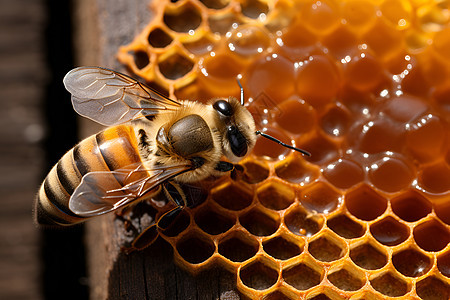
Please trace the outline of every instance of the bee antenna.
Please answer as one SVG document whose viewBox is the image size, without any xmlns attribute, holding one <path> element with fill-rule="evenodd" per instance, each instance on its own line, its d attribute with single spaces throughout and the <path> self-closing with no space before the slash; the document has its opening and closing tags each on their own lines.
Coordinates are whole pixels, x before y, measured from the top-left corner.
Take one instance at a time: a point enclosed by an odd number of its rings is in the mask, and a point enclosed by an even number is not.
<svg viewBox="0 0 450 300">
<path fill-rule="evenodd" d="M 306 151 L 295 147 L 284 143 L 277 139 L 273 137 L 258 130 L 257 132 L 256 130 L 256 135 L 261 135 L 261 136 L 277 143 L 287 148 L 294 150 L 303 154 L 307 156 L 311 156 L 311 154 L 310 153 Z"/>
<path fill-rule="evenodd" d="M 243 107 L 244 105 L 244 90 L 239 79 L 239 77 L 236 77 L 237 82 L 240 88 L 240 102 Z"/>
</svg>

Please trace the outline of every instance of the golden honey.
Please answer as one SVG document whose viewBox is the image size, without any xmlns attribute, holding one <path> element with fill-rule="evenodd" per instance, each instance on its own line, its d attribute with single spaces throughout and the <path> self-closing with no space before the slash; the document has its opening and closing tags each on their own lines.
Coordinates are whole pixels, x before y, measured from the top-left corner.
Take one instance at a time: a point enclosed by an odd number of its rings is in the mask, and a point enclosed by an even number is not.
<svg viewBox="0 0 450 300">
<path fill-rule="evenodd" d="M 194 273 L 217 264 L 236 274 L 238 290 L 249 298 L 280 299 L 384 299 L 391 297 L 402 299 L 450 299 L 450 3 L 446 1 L 412 0 L 346 0 L 342 1 L 232 0 L 212 1 L 186 0 L 153 2 L 155 17 L 132 43 L 121 48 L 118 57 L 133 72 L 173 98 L 205 101 L 212 97 L 240 95 L 235 76 L 241 74 L 248 108 L 254 116 L 257 126 L 279 139 L 311 152 L 309 159 L 260 138 L 251 156 L 242 163 L 249 175 L 236 182 L 226 176 L 213 183 L 206 200 L 195 208 L 188 209 L 178 230 L 161 235 L 174 247 L 176 261 L 184 268 Z"/>
</svg>

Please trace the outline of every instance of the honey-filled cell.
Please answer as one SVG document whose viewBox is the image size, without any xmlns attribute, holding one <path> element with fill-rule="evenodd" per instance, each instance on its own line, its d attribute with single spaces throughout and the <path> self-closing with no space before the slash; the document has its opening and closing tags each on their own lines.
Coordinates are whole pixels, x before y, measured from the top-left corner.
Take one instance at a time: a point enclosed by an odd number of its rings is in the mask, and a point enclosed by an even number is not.
<svg viewBox="0 0 450 300">
<path fill-rule="evenodd" d="M 450 186 L 450 10 L 445 1 L 388 0 L 304 1 L 274 0 L 188 0 L 184 1 L 162 1 L 154 5 L 154 19 L 132 43 L 119 49 L 119 60 L 153 87 L 179 99 L 205 102 L 214 97 L 240 97 L 239 77 L 244 93 L 244 104 L 255 120 L 256 129 L 271 135 L 285 143 L 311 152 L 311 158 L 259 136 L 251 154 L 239 163 L 243 171 L 208 180 L 212 188 L 206 189 L 205 202 L 184 211 L 174 227 L 161 234 L 175 249 L 175 256 L 186 269 L 193 272 L 219 264 L 234 272 L 238 290 L 244 297 L 264 299 L 383 299 L 391 296 L 406 299 L 447 299 L 449 294 L 450 262 L 450 212 L 449 196 Z M 157 218 L 166 210 L 157 205 L 148 215 L 134 215 L 136 224 Z"/>
</svg>

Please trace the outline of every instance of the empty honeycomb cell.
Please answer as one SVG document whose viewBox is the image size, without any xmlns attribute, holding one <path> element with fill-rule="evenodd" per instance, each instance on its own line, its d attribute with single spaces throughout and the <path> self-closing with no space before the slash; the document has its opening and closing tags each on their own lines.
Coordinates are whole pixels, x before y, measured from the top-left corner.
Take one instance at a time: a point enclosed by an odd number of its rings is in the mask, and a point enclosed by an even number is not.
<svg viewBox="0 0 450 300">
<path fill-rule="evenodd" d="M 170 29 L 176 32 L 182 33 L 186 33 L 199 27 L 202 21 L 202 17 L 198 7 L 193 5 L 192 6 L 192 2 L 186 2 L 181 5 L 171 6 L 167 6 L 164 12 L 163 21 Z"/>
<path fill-rule="evenodd" d="M 445 224 L 450 225 L 450 201 L 444 201 L 440 203 L 436 203 L 434 207 L 435 212 L 438 218 L 445 223 Z"/>
<path fill-rule="evenodd" d="M 259 249 L 259 245 L 258 241 L 253 238 L 248 237 L 246 234 L 240 231 L 236 231 L 222 238 L 218 244 L 218 251 L 221 255 L 230 260 L 234 262 L 242 262 L 249 259 L 255 255 Z"/>
<path fill-rule="evenodd" d="M 352 57 L 350 61 L 345 65 L 344 74 L 350 86 L 360 91 L 372 91 L 382 83 L 385 79 L 385 75 L 380 61 L 371 55 L 367 53 L 361 53 L 358 55 Z"/>
<path fill-rule="evenodd" d="M 405 295 L 411 288 L 408 283 L 400 278 L 395 274 L 391 272 L 387 272 L 373 276 L 370 282 L 373 288 L 384 295 L 391 297 L 397 297 Z"/>
<path fill-rule="evenodd" d="M 419 173 L 419 185 L 426 191 L 432 193 L 444 193 L 450 191 L 450 167 L 442 162 L 432 165 L 430 165 L 422 169 Z"/>
<path fill-rule="evenodd" d="M 426 251 L 439 251 L 443 249 L 447 246 L 450 241 L 450 230 L 438 221 L 434 219 L 430 219 L 414 227 L 413 233 L 414 239 L 420 248 Z"/>
<path fill-rule="evenodd" d="M 325 234 L 320 236 L 309 242 L 308 246 L 308 250 L 311 255 L 315 258 L 320 261 L 327 262 L 331 262 L 339 259 L 345 255 L 346 251 L 346 244 L 340 239 L 329 234 Z"/>
<path fill-rule="evenodd" d="M 300 263 L 293 266 L 290 266 L 282 271 L 282 277 L 285 282 L 293 287 L 298 290 L 304 291 L 309 289 L 318 285 L 322 282 L 324 276 L 324 272 L 323 268 L 311 262 L 304 261 Z"/>
<path fill-rule="evenodd" d="M 215 251 L 215 246 L 213 242 L 207 237 L 203 234 L 193 234 L 193 233 L 186 236 L 180 240 L 176 244 L 176 249 L 182 258 L 189 263 L 193 264 L 197 264 L 201 263 L 205 261 L 211 257 Z"/>
<path fill-rule="evenodd" d="M 140 51 L 134 51 L 133 53 L 134 59 L 134 63 L 138 69 L 142 69 L 146 67 L 149 63 L 149 57 L 147 53 L 143 51 L 139 50 Z"/>
<path fill-rule="evenodd" d="M 387 199 L 380 195 L 367 185 L 364 184 L 349 192 L 345 196 L 344 202 L 348 210 L 351 214 L 359 219 L 366 221 L 370 221 L 375 219 L 379 216 L 383 214 L 387 207 Z"/>
<path fill-rule="evenodd" d="M 418 296 L 422 299 L 427 300 L 445 300 L 450 299 L 450 285 L 433 276 L 422 279 L 416 283 L 416 292 Z"/>
<path fill-rule="evenodd" d="M 369 49 L 373 51 L 377 57 L 386 59 L 396 54 L 401 51 L 403 46 L 404 41 L 402 37 L 402 32 L 394 30 L 387 23 L 380 19 L 375 22 L 374 26 L 367 31 L 363 38 L 363 39 L 369 47 Z"/>
<path fill-rule="evenodd" d="M 205 7 L 213 9 L 221 9 L 225 7 L 229 4 L 230 0 L 199 0 Z"/>
<path fill-rule="evenodd" d="M 450 278 L 450 251 L 447 251 L 437 257 L 437 266 L 439 271 L 445 276 Z"/>
<path fill-rule="evenodd" d="M 259 18 L 262 14 L 266 15 L 269 11 L 269 7 L 268 6 L 265 2 L 257 0 L 245 0 L 240 3 L 241 8 L 241 12 L 243 15 L 253 19 L 255 19 Z"/>
<path fill-rule="evenodd" d="M 326 1 L 312 1 L 307 4 L 302 10 L 301 18 L 307 28 L 312 32 L 318 35 L 324 35 L 328 34 L 334 30 L 338 26 L 340 22 L 339 13 L 339 3 L 332 1 L 324 0 Z"/>
<path fill-rule="evenodd" d="M 387 216 L 381 220 L 374 223 L 370 225 L 370 231 L 372 235 L 376 240 L 384 245 L 390 246 L 394 246 L 399 244 L 405 241 L 409 237 L 410 233 L 410 229 L 405 225 L 399 222 L 391 216 Z"/>
<path fill-rule="evenodd" d="M 271 40 L 269 37 L 268 33 L 265 29 L 258 26 L 246 24 L 241 26 L 240 26 L 231 32 L 231 36 L 227 40 L 228 44 L 228 48 L 235 53 L 244 56 L 257 55 L 262 52 L 267 50 L 267 49 L 271 44 Z"/>
<path fill-rule="evenodd" d="M 327 214 L 333 211 L 342 204 L 342 198 L 341 194 L 336 191 L 333 187 L 328 184 L 324 182 L 317 182 L 307 187 L 302 191 L 299 199 L 301 203 L 307 210 L 316 212 L 321 213 Z"/>
<path fill-rule="evenodd" d="M 345 57 L 352 56 L 356 52 L 358 48 L 357 49 L 358 40 L 356 36 L 347 26 L 341 25 L 332 33 L 328 35 L 323 39 L 322 43 L 337 60 L 345 61 Z"/>
<path fill-rule="evenodd" d="M 269 181 L 257 189 L 257 196 L 261 204 L 266 207 L 270 209 L 277 210 L 282 210 L 288 207 L 294 202 L 295 198 L 295 191 L 291 188 L 285 184 L 277 181 Z"/>
<path fill-rule="evenodd" d="M 340 73 L 335 64 L 332 63 L 327 56 L 321 55 L 312 55 L 303 61 L 298 63 L 297 69 L 296 86 L 298 95 L 313 106 L 320 105 L 328 102 L 334 98 L 339 88 L 340 77 Z"/>
<path fill-rule="evenodd" d="M 385 266 L 388 261 L 388 256 L 386 252 L 381 247 L 375 246 L 368 242 L 363 242 L 365 243 L 361 244 L 351 247 L 349 255 L 352 261 L 358 266 L 364 269 L 369 270 L 374 270 L 379 269 Z"/>
<path fill-rule="evenodd" d="M 339 158 L 337 161 L 331 163 L 327 167 L 322 170 L 322 173 L 327 180 L 333 185 L 338 188 L 345 189 L 349 188 L 363 181 L 365 176 L 362 166 L 352 160 Z"/>
<path fill-rule="evenodd" d="M 164 77 L 170 80 L 175 80 L 181 78 L 187 74 L 193 69 L 194 65 L 193 61 L 192 61 L 184 56 L 177 53 L 175 53 L 166 58 L 158 63 L 159 70 Z"/>
<path fill-rule="evenodd" d="M 169 45 L 173 40 L 171 36 L 161 28 L 155 28 L 149 33 L 148 37 L 148 41 L 151 46 L 155 48 L 163 48 Z"/>
<path fill-rule="evenodd" d="M 373 25 L 376 19 L 376 13 L 377 9 L 372 1 L 366 0 L 351 0 L 343 3 L 342 8 L 342 16 L 346 24 L 353 30 L 359 32 L 363 32 Z"/>
<path fill-rule="evenodd" d="M 264 157 L 270 159 L 281 160 L 285 158 L 292 150 L 281 146 L 274 142 L 260 137 L 257 141 L 253 150 L 253 154 L 260 157 Z M 279 140 L 284 142 L 288 144 L 292 144 L 290 137 L 280 130 L 273 128 L 268 128 L 263 132 L 274 137 Z"/>
<path fill-rule="evenodd" d="M 246 87 L 245 90 L 250 97 L 257 98 L 261 93 L 265 93 L 270 100 L 277 104 L 288 98 L 295 93 L 294 75 L 294 64 L 284 57 L 275 53 L 273 53 L 260 58 L 250 65 L 243 76 L 243 83 Z"/>
<path fill-rule="evenodd" d="M 245 171 L 245 175 L 243 179 L 244 180 L 249 183 L 252 184 L 258 183 L 263 181 L 269 176 L 269 172 L 268 165 L 263 161 L 247 161 L 242 164 L 244 167 Z"/>
<path fill-rule="evenodd" d="M 263 297 L 262 299 L 267 300 L 288 300 L 292 299 L 284 294 L 280 291 L 277 290 Z"/>
<path fill-rule="evenodd" d="M 313 169 L 305 163 L 303 159 L 296 159 L 289 158 L 285 160 L 278 164 L 275 169 L 276 175 L 280 178 L 290 182 L 302 185 L 312 182 L 319 177 L 319 173 L 317 169 Z"/>
<path fill-rule="evenodd" d="M 341 214 L 327 220 L 327 226 L 336 233 L 340 236 L 347 239 L 351 239 L 360 237 L 364 235 L 365 231 L 365 226 L 353 220 L 345 214 Z"/>
<path fill-rule="evenodd" d="M 297 235 L 304 236 L 308 236 L 306 237 L 312 236 L 318 232 L 323 226 L 323 220 L 319 217 L 312 216 L 307 213 L 302 207 L 297 206 L 286 214 L 284 218 L 284 221 L 289 230 L 293 233 Z"/>
<path fill-rule="evenodd" d="M 277 231 L 280 225 L 280 221 L 278 215 L 270 215 L 257 208 L 254 208 L 248 212 L 238 218 L 241 225 L 245 227 L 250 233 L 256 236 L 267 236 L 271 235 Z"/>
<path fill-rule="evenodd" d="M 347 132 L 352 122 L 351 117 L 351 113 L 344 106 L 339 104 L 335 104 L 328 109 L 326 113 L 322 116 L 320 124 L 323 131 L 327 134 L 333 137 L 339 137 L 344 136 Z"/>
<path fill-rule="evenodd" d="M 314 127 L 315 123 L 315 111 L 312 106 L 305 102 L 305 101 L 298 98 L 291 98 L 285 101 L 284 101 L 278 105 L 278 109 L 280 110 L 280 114 L 276 119 L 277 124 L 281 126 L 283 129 L 295 134 L 299 134 L 304 133 L 311 131 Z"/>
<path fill-rule="evenodd" d="M 336 144 L 331 141 L 327 138 L 319 134 L 304 142 L 300 139 L 296 140 L 301 148 L 309 152 L 315 154 L 307 158 L 308 161 L 318 165 L 324 164 L 337 159 L 338 153 L 338 149 Z"/>
<path fill-rule="evenodd" d="M 213 209 L 209 207 L 207 207 L 200 210 L 196 211 L 194 218 L 196 224 L 205 232 L 210 234 L 215 235 L 223 233 L 227 231 L 235 224 L 235 220 L 230 215 L 226 215 L 218 212 L 218 211 Z"/>
<path fill-rule="evenodd" d="M 385 157 L 371 164 L 368 174 L 369 178 L 373 185 L 380 189 L 384 191 L 393 193 L 401 190 L 411 185 L 412 182 L 415 177 L 415 170 L 408 164 L 402 159 L 394 157 Z"/>
<path fill-rule="evenodd" d="M 271 261 L 267 259 L 263 258 L 259 258 L 240 268 L 238 276 L 242 280 L 243 284 L 250 288 L 257 290 L 264 290 L 269 288 L 274 285 L 277 281 L 279 272 L 275 264 Z"/>
<path fill-rule="evenodd" d="M 397 271 L 406 276 L 411 277 L 417 277 L 421 276 L 426 273 L 431 269 L 432 265 L 431 259 L 420 251 L 413 248 L 409 248 L 396 253 L 392 256 L 392 260 L 393 264 Z"/>
<path fill-rule="evenodd" d="M 327 279 L 335 286 L 341 290 L 346 291 L 356 291 L 362 288 L 366 282 L 365 273 L 357 269 L 349 264 L 348 264 L 335 270 L 330 270 L 327 275 Z"/>
<path fill-rule="evenodd" d="M 238 24 L 240 23 L 236 15 L 232 13 L 228 12 L 225 13 L 213 14 L 212 14 L 208 16 L 208 24 L 210 29 L 212 33 L 216 33 L 222 35 L 223 35 L 230 31 L 233 25 L 234 24 Z"/>
<path fill-rule="evenodd" d="M 211 193 L 213 200 L 223 207 L 230 210 L 237 211 L 241 210 L 247 207 L 252 203 L 253 197 L 251 191 L 245 188 L 245 186 L 237 184 L 232 182 L 228 182 L 214 188 Z"/>
<path fill-rule="evenodd" d="M 446 60 L 448 64 L 450 61 L 450 28 L 446 28 L 441 31 L 437 32 L 435 36 L 434 37 L 432 45 L 437 54 L 438 54 L 445 60 Z"/>
<path fill-rule="evenodd" d="M 403 30 L 407 28 L 411 25 L 412 19 L 412 8 L 410 3 L 406 1 L 394 0 L 385 0 L 380 6 L 381 13 L 383 18 L 393 27 L 399 30 Z"/>
<path fill-rule="evenodd" d="M 264 241 L 263 246 L 264 251 L 268 254 L 274 258 L 282 260 L 286 260 L 298 255 L 303 251 L 303 247 L 302 243 L 298 241 L 294 241 L 286 238 L 282 236 L 277 236 L 269 240 Z"/>
<path fill-rule="evenodd" d="M 406 138 L 406 145 L 413 155 L 418 159 L 422 161 L 428 161 L 436 159 L 442 152 L 445 148 L 444 147 L 446 139 L 446 133 L 448 130 L 443 123 L 437 116 L 430 114 L 428 115 L 409 125 L 409 126 Z"/>
<path fill-rule="evenodd" d="M 419 220 L 425 217 L 430 213 L 431 213 L 432 207 L 431 203 L 423 196 L 414 190 L 410 190 L 397 196 L 390 200 L 392 209 L 395 214 L 403 220 L 409 222 L 414 222 Z"/>
</svg>

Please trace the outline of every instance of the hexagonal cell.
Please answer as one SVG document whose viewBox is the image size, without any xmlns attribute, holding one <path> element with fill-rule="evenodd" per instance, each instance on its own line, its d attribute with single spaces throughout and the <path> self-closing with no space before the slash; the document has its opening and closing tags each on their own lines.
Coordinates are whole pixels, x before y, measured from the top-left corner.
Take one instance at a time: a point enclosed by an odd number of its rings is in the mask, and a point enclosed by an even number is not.
<svg viewBox="0 0 450 300">
<path fill-rule="evenodd" d="M 450 201 L 443 201 L 440 203 L 436 203 L 434 208 L 435 210 L 435 212 L 438 218 L 445 223 L 445 224 L 450 225 Z"/>
<path fill-rule="evenodd" d="M 375 276 L 371 279 L 370 278 L 370 282 L 373 288 L 384 295 L 391 297 L 397 297 L 402 296 L 409 292 L 410 288 L 409 284 L 403 280 L 393 273 L 389 271 Z"/>
<path fill-rule="evenodd" d="M 327 220 L 327 226 L 336 233 L 341 236 L 347 239 L 351 239 L 360 237 L 364 235 L 365 231 L 365 226 L 359 223 L 354 221 L 345 214 L 341 214 Z"/>
<path fill-rule="evenodd" d="M 155 48 L 163 48 L 169 45 L 172 41 L 173 40 L 171 36 L 162 29 L 160 28 L 155 28 L 149 33 L 148 37 L 148 41 L 151 46 Z"/>
<path fill-rule="evenodd" d="M 229 230 L 235 223 L 235 219 L 230 217 L 229 215 L 225 215 L 218 212 L 214 210 L 209 207 L 200 210 L 195 213 L 194 219 L 196 224 L 205 232 L 214 235 L 220 234 L 225 232 Z"/>
<path fill-rule="evenodd" d="M 233 182 L 228 182 L 226 183 L 214 188 L 211 192 L 213 200 L 223 207 L 230 210 L 237 211 L 241 210 L 247 207 L 252 203 L 253 197 L 250 190 L 246 189 L 243 185 L 236 184 Z"/>
<path fill-rule="evenodd" d="M 134 62 L 136 66 L 138 69 L 142 69 L 146 67 L 149 63 L 150 61 L 147 52 L 142 51 L 138 50 L 140 51 L 135 51 L 133 52 Z"/>
<path fill-rule="evenodd" d="M 337 159 L 338 153 L 338 146 L 327 138 L 326 138 L 319 135 L 314 137 L 307 141 L 305 141 L 301 138 L 297 141 L 296 139 L 296 144 L 301 146 L 301 148 L 307 151 L 313 155 L 307 158 L 308 161 L 318 165 L 321 165 Z"/>
<path fill-rule="evenodd" d="M 285 216 L 284 221 L 289 230 L 293 233 L 297 235 L 304 236 L 312 236 L 318 232 L 322 228 L 323 224 L 323 220 L 321 217 L 309 215 L 304 209 L 298 206 L 288 212 Z"/>
<path fill-rule="evenodd" d="M 419 220 L 423 218 L 429 214 L 432 210 L 432 206 L 430 202 L 424 197 L 418 193 L 414 191 L 409 191 L 396 197 L 391 200 L 391 207 L 395 214 L 403 220 L 410 222 L 414 222 Z"/>
<path fill-rule="evenodd" d="M 229 4 L 230 0 L 201 0 L 199 1 L 208 8 L 213 9 L 221 9 L 225 7 Z"/>
<path fill-rule="evenodd" d="M 194 66 L 194 62 L 188 58 L 177 53 L 175 53 L 166 58 L 158 63 L 159 70 L 164 77 L 171 80 L 175 80 L 184 76 L 192 70 Z"/>
<path fill-rule="evenodd" d="M 346 244 L 339 238 L 335 237 L 330 234 L 324 234 L 319 237 L 309 242 L 308 248 L 308 252 L 315 258 L 320 261 L 329 262 L 337 260 L 341 258 L 345 254 L 346 248 Z"/>
<path fill-rule="evenodd" d="M 259 18 L 261 14 L 267 14 L 269 10 L 268 6 L 265 2 L 257 0 L 246 0 L 241 3 L 241 11 L 243 15 L 253 19 L 255 19 Z"/>
<path fill-rule="evenodd" d="M 286 180 L 292 183 L 303 185 L 307 183 L 312 182 L 319 176 L 319 171 L 310 167 L 310 166 L 305 163 L 303 159 L 290 159 L 284 160 L 281 164 L 277 165 L 275 171 L 277 176 L 282 179 Z"/>
<path fill-rule="evenodd" d="M 438 256 L 437 261 L 437 267 L 441 273 L 445 276 L 450 278 L 450 251 L 448 251 Z"/>
<path fill-rule="evenodd" d="M 328 109 L 326 113 L 322 116 L 320 124 L 323 131 L 327 134 L 333 137 L 340 137 L 346 134 L 351 123 L 351 115 L 349 111 L 345 107 L 341 105 L 334 105 Z"/>
<path fill-rule="evenodd" d="M 235 53 L 241 56 L 248 57 L 257 56 L 268 48 L 269 48 L 271 44 L 271 40 L 268 32 L 262 27 L 256 25 L 250 24 L 244 24 L 231 31 L 231 34 L 228 38 L 228 48 Z M 254 121 L 258 124 L 257 120 Z M 265 107 L 268 109 L 270 107 Z"/>
<path fill-rule="evenodd" d="M 182 232 L 189 226 L 190 222 L 190 214 L 185 211 L 187 210 L 183 210 L 167 228 L 162 232 L 164 236 L 173 237 L 178 236 Z"/>
<path fill-rule="evenodd" d="M 293 299 L 289 297 L 282 293 L 281 291 L 277 290 L 273 292 L 263 297 L 265 298 L 262 299 L 267 300 L 289 300 Z"/>
<path fill-rule="evenodd" d="M 309 263 L 304 261 L 299 264 L 294 265 L 287 268 L 282 271 L 282 277 L 286 283 L 287 283 L 298 290 L 307 290 L 315 286 L 319 285 L 322 280 L 324 276 L 324 271 L 320 266 Z"/>
<path fill-rule="evenodd" d="M 269 175 L 269 170 L 267 164 L 263 162 L 259 161 L 247 161 L 242 164 L 244 166 L 245 170 L 245 177 L 242 179 L 251 184 L 254 184 L 262 181 L 266 179 Z"/>
<path fill-rule="evenodd" d="M 386 265 L 388 260 L 388 256 L 383 249 L 374 246 L 370 243 L 367 242 L 360 245 L 353 247 L 350 251 L 349 255 L 351 259 L 355 264 L 364 269 L 368 270 L 372 270 L 379 269 Z"/>
<path fill-rule="evenodd" d="M 274 233 L 278 230 L 280 223 L 279 216 L 272 214 L 270 215 L 257 208 L 251 210 L 245 214 L 239 217 L 239 221 L 241 225 L 245 227 L 251 234 L 258 236 L 268 236 Z"/>
<path fill-rule="evenodd" d="M 439 251 L 445 248 L 450 241 L 450 233 L 449 229 L 436 220 L 430 219 L 418 225 L 414 228 L 413 233 L 414 239 L 419 247 L 426 251 Z"/>
<path fill-rule="evenodd" d="M 373 184 L 375 186 L 381 190 L 392 193 L 393 192 L 397 192 L 411 185 L 411 183 L 416 176 L 415 171 L 411 165 L 405 160 L 399 158 L 393 157 L 383 157 L 383 158 L 371 164 L 368 174 L 369 179 Z"/>
<path fill-rule="evenodd" d="M 373 237 L 379 242 L 385 245 L 390 246 L 394 246 L 399 244 L 406 240 L 409 236 L 410 232 L 409 228 L 405 225 L 399 222 L 391 216 L 388 216 L 377 222 L 372 224 L 370 227 L 370 231 Z"/>
<path fill-rule="evenodd" d="M 268 259 L 259 258 L 240 268 L 238 275 L 244 284 L 248 287 L 253 289 L 260 290 L 268 289 L 276 283 L 278 279 L 278 271 L 276 265 Z"/>
<path fill-rule="evenodd" d="M 326 179 L 333 185 L 338 188 L 347 189 L 354 185 L 363 181 L 365 176 L 362 167 L 357 163 L 350 160 L 340 158 L 336 161 L 330 164 L 325 168 L 323 170 L 323 174 Z"/>
<path fill-rule="evenodd" d="M 212 33 L 217 33 L 223 35 L 227 33 L 231 29 L 233 24 L 239 24 L 240 22 L 235 14 L 227 12 L 228 13 L 222 13 L 212 14 L 208 16 L 208 22 L 210 29 Z"/>
<path fill-rule="evenodd" d="M 379 216 L 386 210 L 387 206 L 387 200 L 376 192 L 373 189 L 366 185 L 363 185 L 345 195 L 345 204 L 349 212 L 354 216 L 359 219 L 366 221 L 374 220 Z"/>
<path fill-rule="evenodd" d="M 422 188 L 428 192 L 433 193 L 444 193 L 450 190 L 450 167 L 444 163 L 440 162 L 438 164 L 429 166 L 423 169 L 419 174 L 419 183 Z"/>
<path fill-rule="evenodd" d="M 418 277 L 427 273 L 431 269 L 432 265 L 432 260 L 427 256 L 420 251 L 413 248 L 409 248 L 396 253 L 392 256 L 392 260 L 393 264 L 397 271 L 406 276 L 411 277 Z"/>
<path fill-rule="evenodd" d="M 327 214 L 333 211 L 339 206 L 342 201 L 340 192 L 339 193 L 329 185 L 323 182 L 317 182 L 308 187 L 302 191 L 300 199 L 301 204 L 307 209 L 314 212 L 323 213 Z"/>
<path fill-rule="evenodd" d="M 295 97 L 289 99 L 284 101 L 277 106 L 280 112 L 279 116 L 276 116 L 276 122 L 284 129 L 292 133 L 297 134 L 305 133 L 312 130 L 314 128 L 316 116 L 315 111 L 313 107 L 303 100 Z"/>
<path fill-rule="evenodd" d="M 416 283 L 416 292 L 418 296 L 422 299 L 431 300 L 445 300 L 450 299 L 450 285 L 447 283 L 433 276 L 430 276 Z"/>
<path fill-rule="evenodd" d="M 335 286 L 341 290 L 346 291 L 356 291 L 363 287 L 366 281 L 365 273 L 348 264 L 336 270 L 330 270 L 327 275 L 327 279 Z"/>
<path fill-rule="evenodd" d="M 176 245 L 176 249 L 183 259 L 192 264 L 198 264 L 207 260 L 213 255 L 215 250 L 215 246 L 213 242 L 207 237 L 202 234 L 193 234 L 193 233 L 185 237 L 178 241 Z"/>
<path fill-rule="evenodd" d="M 203 36 L 200 38 L 195 40 L 183 42 L 183 46 L 191 53 L 200 56 L 209 53 L 213 50 L 215 45 L 215 41 L 208 36 Z M 185 97 L 183 98 L 177 98 L 180 99 L 192 99 L 196 97 Z"/>
<path fill-rule="evenodd" d="M 269 240 L 266 240 L 263 244 L 263 248 L 265 252 L 276 259 L 285 260 L 289 259 L 300 254 L 303 250 L 303 243 L 299 241 L 292 241 L 282 236 L 277 236 Z"/>
<path fill-rule="evenodd" d="M 163 20 L 166 25 L 175 32 L 186 33 L 199 27 L 202 21 L 202 17 L 198 7 L 195 6 L 188 2 L 182 6 L 176 7 L 171 7 L 167 6 L 164 12 Z"/>
<path fill-rule="evenodd" d="M 254 256 L 257 252 L 259 248 L 259 244 L 257 240 L 240 231 L 232 232 L 231 235 L 227 235 L 226 237 L 219 241 L 218 248 L 218 252 L 225 257 L 230 260 L 234 262 L 242 262 Z"/>
<path fill-rule="evenodd" d="M 266 207 L 270 209 L 277 210 L 283 210 L 290 206 L 294 202 L 295 198 L 295 191 L 289 186 L 281 182 L 271 180 L 273 181 L 269 181 L 257 189 L 257 196 L 261 204 Z"/>
</svg>

